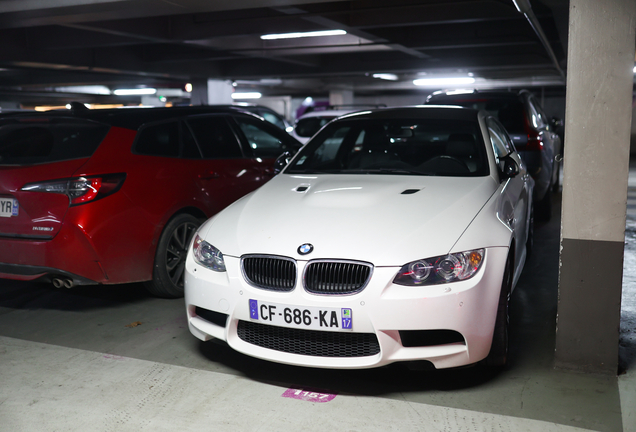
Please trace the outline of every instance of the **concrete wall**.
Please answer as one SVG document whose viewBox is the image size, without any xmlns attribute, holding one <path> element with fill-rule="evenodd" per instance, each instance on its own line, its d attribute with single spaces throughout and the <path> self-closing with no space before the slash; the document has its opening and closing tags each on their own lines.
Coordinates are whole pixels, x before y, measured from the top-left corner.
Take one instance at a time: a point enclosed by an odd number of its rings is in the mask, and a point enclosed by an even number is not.
<svg viewBox="0 0 636 432">
<path fill-rule="evenodd" d="M 630 154 L 631 158 L 636 158 L 636 95 L 633 96 L 632 111 L 632 118 L 631 139 Z"/>
</svg>

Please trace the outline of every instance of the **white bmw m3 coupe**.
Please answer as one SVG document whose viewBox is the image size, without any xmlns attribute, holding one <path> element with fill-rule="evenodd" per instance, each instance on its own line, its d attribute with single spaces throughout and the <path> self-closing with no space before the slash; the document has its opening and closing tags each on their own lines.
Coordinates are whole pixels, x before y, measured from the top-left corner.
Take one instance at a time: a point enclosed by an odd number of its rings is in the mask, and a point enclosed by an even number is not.
<svg viewBox="0 0 636 432">
<path fill-rule="evenodd" d="M 503 126 L 485 112 L 457 107 L 426 106 L 379 109 L 347 115 L 330 123 L 296 154 L 279 157 L 280 174 L 204 223 L 194 236 L 186 261 L 185 298 L 190 331 L 200 340 L 221 339 L 236 351 L 261 359 L 300 366 L 331 368 L 371 368 L 402 361 L 427 361 L 436 368 L 449 368 L 481 362 L 497 366 L 506 363 L 508 342 L 508 304 L 532 243 L 532 193 L 534 184 Z"/>
</svg>

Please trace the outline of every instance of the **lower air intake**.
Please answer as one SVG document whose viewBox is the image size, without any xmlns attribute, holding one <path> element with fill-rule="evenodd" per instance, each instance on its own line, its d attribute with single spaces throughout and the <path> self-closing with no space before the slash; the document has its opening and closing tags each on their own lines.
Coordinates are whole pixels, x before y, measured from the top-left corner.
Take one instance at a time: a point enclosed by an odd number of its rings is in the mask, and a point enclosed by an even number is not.
<svg viewBox="0 0 636 432">
<path fill-rule="evenodd" d="M 362 357 L 376 355 L 381 351 L 376 335 L 372 333 L 361 333 L 333 332 L 296 329 L 266 325 L 254 323 L 247 321 L 239 321 L 237 332 L 239 337 L 246 342 L 258 346 L 282 352 L 303 355 L 322 357 Z"/>
</svg>

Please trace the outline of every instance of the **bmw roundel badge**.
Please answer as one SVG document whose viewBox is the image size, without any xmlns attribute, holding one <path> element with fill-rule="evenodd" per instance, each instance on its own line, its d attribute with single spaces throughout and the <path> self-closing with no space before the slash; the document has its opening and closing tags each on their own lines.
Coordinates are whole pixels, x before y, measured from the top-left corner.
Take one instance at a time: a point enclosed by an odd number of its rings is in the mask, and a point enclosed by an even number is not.
<svg viewBox="0 0 636 432">
<path fill-rule="evenodd" d="M 297 251 L 299 255 L 306 255 L 312 252 L 314 248 L 312 244 L 307 243 L 300 246 L 299 247 Z"/>
</svg>

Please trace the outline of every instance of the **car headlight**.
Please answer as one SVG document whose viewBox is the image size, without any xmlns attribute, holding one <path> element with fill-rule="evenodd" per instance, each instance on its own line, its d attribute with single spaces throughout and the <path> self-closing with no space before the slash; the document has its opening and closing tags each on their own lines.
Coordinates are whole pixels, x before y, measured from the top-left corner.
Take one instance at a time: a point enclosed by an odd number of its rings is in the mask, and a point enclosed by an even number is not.
<svg viewBox="0 0 636 432">
<path fill-rule="evenodd" d="M 214 271 L 221 272 L 225 272 L 226 270 L 223 255 L 220 250 L 216 248 L 204 240 L 197 234 L 193 243 L 193 255 L 196 262 Z"/>
<path fill-rule="evenodd" d="M 405 264 L 394 279 L 393 283 L 401 285 L 412 286 L 416 286 L 440 284 L 464 280 L 468 279 L 475 275 L 483 262 L 485 254 L 485 249 L 478 249 L 469 251 L 434 257 L 415 261 Z"/>
</svg>

